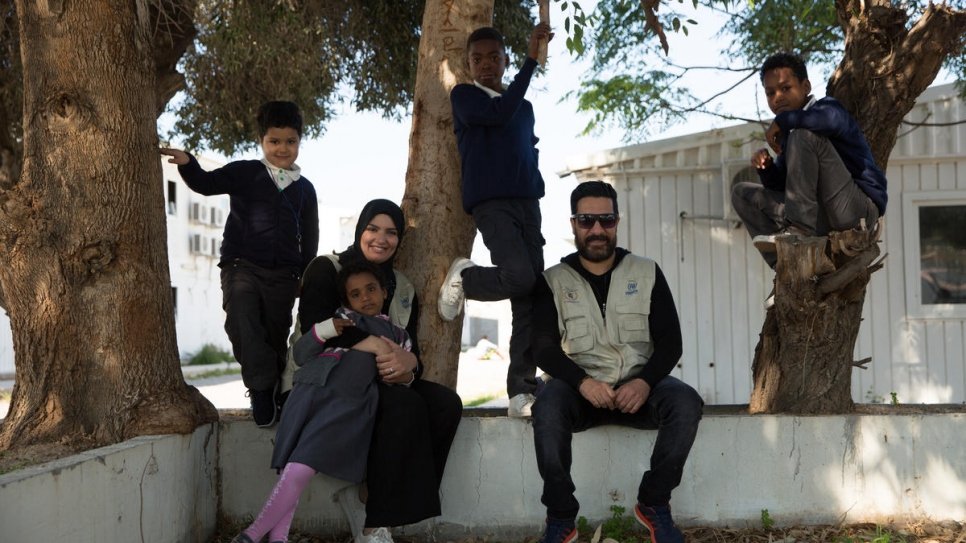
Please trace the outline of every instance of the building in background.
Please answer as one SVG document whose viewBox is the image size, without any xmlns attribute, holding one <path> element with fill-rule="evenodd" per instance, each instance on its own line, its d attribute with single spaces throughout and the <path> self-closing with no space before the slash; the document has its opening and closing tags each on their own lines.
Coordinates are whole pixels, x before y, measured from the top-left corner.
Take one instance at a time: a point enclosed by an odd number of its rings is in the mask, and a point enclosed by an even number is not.
<svg viewBox="0 0 966 543">
<path fill-rule="evenodd" d="M 177 339 L 180 357 L 185 360 L 208 343 L 230 352 L 231 347 L 223 327 L 225 316 L 222 306 L 219 260 L 223 228 L 229 212 L 229 196 L 223 195 L 205 197 L 193 192 L 184 184 L 175 165 L 162 160 L 165 213 L 167 217 L 167 248 Z M 320 239 L 319 254 L 343 249 L 351 243 L 358 210 L 349 211 L 320 205 Z M 5 312 L 0 311 L 0 376 L 11 376 L 15 372 L 13 347 L 9 320 Z M 201 157 L 198 161 L 204 169 L 209 171 L 220 167 L 220 163 Z"/>
<path fill-rule="evenodd" d="M 666 275 L 677 304 L 684 338 L 684 354 L 674 374 L 695 387 L 709 404 L 746 404 L 752 388 L 751 365 L 764 315 L 763 301 L 770 291 L 774 274 L 764 263 L 729 204 L 732 183 L 757 176 L 748 161 L 753 151 L 764 146 L 762 125 L 747 124 L 609 150 L 573 158 L 564 173 L 574 173 L 580 181 L 602 178 L 616 187 L 621 215 L 619 245 L 657 260 Z M 881 252 L 888 255 L 883 269 L 873 274 L 866 297 L 861 328 L 855 348 L 855 360 L 872 357 L 868 370 L 853 370 L 852 395 L 855 402 L 887 401 L 893 391 L 901 403 L 960 403 L 966 401 L 966 123 L 966 107 L 951 84 L 926 90 L 899 130 L 899 137 L 886 169 L 889 197 Z"/>
</svg>

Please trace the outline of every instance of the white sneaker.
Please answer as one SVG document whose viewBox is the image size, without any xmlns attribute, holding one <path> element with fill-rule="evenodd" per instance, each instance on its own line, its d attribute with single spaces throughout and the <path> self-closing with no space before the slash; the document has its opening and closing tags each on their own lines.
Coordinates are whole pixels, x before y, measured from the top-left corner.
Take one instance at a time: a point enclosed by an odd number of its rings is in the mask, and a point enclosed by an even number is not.
<svg viewBox="0 0 966 543">
<path fill-rule="evenodd" d="M 464 295 L 461 272 L 466 269 L 475 265 L 472 261 L 466 258 L 458 257 L 453 262 L 440 288 L 438 303 L 438 311 L 442 319 L 446 321 L 452 321 L 459 315 L 463 308 L 464 300 Z"/>
<path fill-rule="evenodd" d="M 337 492 L 336 499 L 339 503 L 346 517 L 355 543 L 367 543 L 362 534 L 366 517 L 366 512 L 365 505 L 359 500 L 359 485 L 352 485 L 344 488 Z"/>
<path fill-rule="evenodd" d="M 389 529 L 385 527 L 375 528 L 372 533 L 368 535 L 360 534 L 359 538 L 356 539 L 356 543 L 394 543 Z"/>
<path fill-rule="evenodd" d="M 528 393 L 522 393 L 514 396 L 509 400 L 508 413 L 508 417 L 524 418 L 532 416 L 531 410 L 532 406 L 535 401 L 535 395 Z"/>
</svg>

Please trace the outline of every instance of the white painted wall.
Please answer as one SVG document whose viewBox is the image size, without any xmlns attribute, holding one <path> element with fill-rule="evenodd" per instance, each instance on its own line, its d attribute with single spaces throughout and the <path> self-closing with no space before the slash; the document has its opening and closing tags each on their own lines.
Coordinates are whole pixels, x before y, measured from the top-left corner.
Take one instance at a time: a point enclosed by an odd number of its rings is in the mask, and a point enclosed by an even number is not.
<svg viewBox="0 0 966 543">
<path fill-rule="evenodd" d="M 959 520 L 966 517 L 966 465 L 958 460 L 966 443 L 966 417 L 962 413 L 941 415 L 827 416 L 822 417 L 710 415 L 704 416 L 681 483 L 671 498 L 676 520 L 682 525 L 759 526 L 761 510 L 766 508 L 779 525 L 871 522 L 889 524 L 924 518 Z M 442 488 L 442 516 L 399 531 L 415 535 L 433 534 L 436 538 L 487 537 L 499 541 L 538 536 L 546 514 L 539 500 L 543 485 L 536 467 L 531 421 L 504 417 L 465 417 L 461 423 L 446 466 Z M 610 516 L 610 505 L 633 506 L 641 475 L 647 468 L 656 432 L 607 425 L 574 435 L 573 474 L 582 516 L 598 522 Z M 223 425 L 220 435 L 222 498 L 222 514 L 237 519 L 257 513 L 276 480 L 275 472 L 267 467 L 273 433 L 258 429 L 249 421 Z M 295 517 L 295 527 L 318 534 L 339 534 L 348 531 L 334 493 L 349 483 L 318 475 L 304 493 Z"/>
<path fill-rule="evenodd" d="M 567 166 L 580 180 L 605 179 L 617 187 L 622 220 L 618 231 L 619 245 L 657 260 L 668 279 L 676 301 L 684 334 L 684 354 L 675 375 L 696 387 L 709 404 L 747 403 L 752 385 L 750 367 L 764 314 L 762 304 L 774 279 L 731 210 L 729 202 L 730 179 L 746 165 L 753 150 L 763 146 L 761 126 L 748 124 L 575 157 Z M 918 268 L 910 269 L 911 241 L 907 235 L 915 218 L 906 216 L 904 201 L 940 191 L 944 198 L 966 200 L 966 124 L 945 127 L 899 128 L 901 136 L 888 164 L 889 196 L 882 252 L 889 255 L 884 269 L 874 274 L 868 291 L 854 359 L 874 358 L 868 369 L 853 371 L 853 399 L 858 402 L 889 400 L 890 392 L 896 392 L 901 403 L 960 403 L 966 401 L 966 308 L 955 308 L 949 317 L 921 317 L 909 297 L 920 289 Z M 951 84 L 927 90 L 907 119 L 941 123 L 966 119 L 966 108 Z"/>
<path fill-rule="evenodd" d="M 144 436 L 41 465 L 0 475 L 0 540 L 7 542 L 40 542 L 73 541 L 117 543 L 137 541 L 147 543 L 198 543 L 210 540 L 215 531 L 217 520 L 217 424 L 200 426 L 190 435 Z"/>
<path fill-rule="evenodd" d="M 853 523 L 904 524 L 924 519 L 962 521 L 966 516 L 966 465 L 959 460 L 966 445 L 966 416 L 962 413 L 930 414 L 899 413 L 884 415 L 817 416 L 812 417 L 705 414 L 681 482 L 671 499 L 676 521 L 683 526 L 759 526 L 761 509 L 767 509 L 777 525 Z M 0 523 L 3 541 L 201 542 L 211 539 L 217 514 L 239 522 L 258 513 L 277 476 L 268 466 L 274 432 L 257 428 L 247 420 L 201 426 L 191 435 L 147 436 L 0 476 Z M 538 536 L 546 514 L 540 502 L 542 483 L 536 467 L 531 421 L 504 417 L 467 417 L 462 420 L 449 457 L 441 490 L 442 516 L 394 532 L 430 540 L 473 538 L 506 541 Z M 657 432 L 606 426 L 575 434 L 572 471 L 583 516 L 594 524 L 610 517 L 610 505 L 633 506 L 640 477 L 647 465 Z M 334 493 L 348 484 L 318 475 L 303 492 L 293 526 L 313 534 L 343 536 L 349 531 Z"/>
</svg>

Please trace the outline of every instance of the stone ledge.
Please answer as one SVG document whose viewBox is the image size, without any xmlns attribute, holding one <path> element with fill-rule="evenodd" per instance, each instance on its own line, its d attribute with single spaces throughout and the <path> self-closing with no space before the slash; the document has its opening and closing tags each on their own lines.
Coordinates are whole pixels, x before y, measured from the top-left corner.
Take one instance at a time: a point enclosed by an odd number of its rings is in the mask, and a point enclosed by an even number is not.
<svg viewBox="0 0 966 543">
<path fill-rule="evenodd" d="M 961 406 L 898 407 L 888 415 L 861 412 L 846 416 L 742 415 L 743 406 L 707 407 L 682 483 L 672 501 L 676 519 L 684 526 L 757 526 L 762 508 L 780 525 L 848 523 L 902 523 L 925 519 L 936 521 L 966 519 L 966 414 Z M 277 476 L 268 466 L 274 432 L 257 428 L 248 420 L 235 420 L 240 413 L 224 412 L 221 423 L 203 426 L 190 435 L 147 436 L 0 476 L 0 526 L 11 541 L 67 541 L 82 535 L 89 541 L 205 542 L 213 535 L 217 516 L 238 520 L 257 513 Z M 507 419 L 499 409 L 463 419 L 452 449 L 442 489 L 443 516 L 398 531 L 426 540 L 471 535 L 497 541 L 539 535 L 545 514 L 540 501 L 542 483 L 536 469 L 530 420 Z M 656 433 L 608 425 L 575 435 L 573 473 L 584 516 L 596 523 L 610 515 L 610 505 L 632 506 L 641 473 L 645 470 Z M 347 527 L 333 493 L 347 484 L 321 475 L 306 489 L 294 522 L 304 532 L 344 536 Z"/>
</svg>

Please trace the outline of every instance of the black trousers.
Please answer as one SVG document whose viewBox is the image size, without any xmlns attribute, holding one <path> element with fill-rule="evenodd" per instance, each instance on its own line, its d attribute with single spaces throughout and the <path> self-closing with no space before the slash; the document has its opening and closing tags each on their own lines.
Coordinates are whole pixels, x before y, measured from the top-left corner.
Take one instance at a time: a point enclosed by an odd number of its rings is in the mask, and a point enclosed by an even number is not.
<svg viewBox="0 0 966 543">
<path fill-rule="evenodd" d="M 544 268 L 543 249 L 545 242 L 541 232 L 542 217 L 537 199 L 496 199 L 477 204 L 472 213 L 474 221 L 490 254 L 493 267 L 474 266 L 462 273 L 464 293 L 467 299 L 483 301 L 510 299 L 512 316 L 509 351 L 510 359 L 507 378 L 507 390 L 509 398 L 524 393 L 534 393 L 536 389 L 536 366 L 530 346 L 531 314 L 531 289 Z"/>
<path fill-rule="evenodd" d="M 368 499 L 366 505 L 366 527 L 387 527 L 411 524 L 441 514 L 439 491 L 445 465 L 462 413 L 462 401 L 453 389 L 432 382 L 416 380 L 410 388 L 379 384 L 379 401 L 367 467 Z"/>
<path fill-rule="evenodd" d="M 544 482 L 542 501 L 547 508 L 548 518 L 574 520 L 579 510 L 579 504 L 574 495 L 575 487 L 571 474 L 573 433 L 606 424 L 614 424 L 643 429 L 657 429 L 657 439 L 650 457 L 650 469 L 643 474 L 639 487 L 637 501 L 645 505 L 664 505 L 669 502 L 672 490 L 678 486 L 681 480 L 684 466 L 695 438 L 704 402 L 693 388 L 672 376 L 667 376 L 654 387 L 644 405 L 634 415 L 594 407 L 573 387 L 559 379 L 549 381 L 533 405 L 533 428 L 538 468 Z"/>
<path fill-rule="evenodd" d="M 292 312 L 298 288 L 298 276 L 290 269 L 266 269 L 241 259 L 222 264 L 221 279 L 223 298 L 223 307 L 226 312 L 225 330 L 231 342 L 235 358 L 241 364 L 243 382 L 249 390 L 271 390 L 279 380 L 286 361 L 287 339 L 292 323 Z"/>
</svg>

